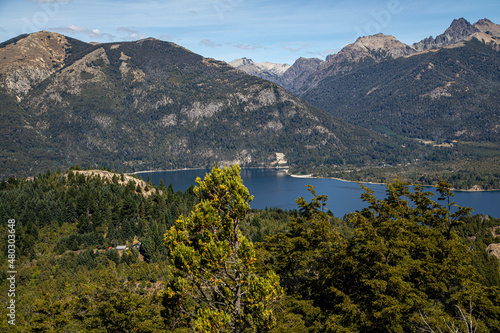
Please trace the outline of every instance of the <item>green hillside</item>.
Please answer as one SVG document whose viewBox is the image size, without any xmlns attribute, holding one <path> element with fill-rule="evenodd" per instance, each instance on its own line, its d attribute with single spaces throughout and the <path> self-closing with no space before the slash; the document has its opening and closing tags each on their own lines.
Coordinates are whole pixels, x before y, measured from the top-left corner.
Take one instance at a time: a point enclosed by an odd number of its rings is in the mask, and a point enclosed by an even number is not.
<svg viewBox="0 0 500 333">
<path fill-rule="evenodd" d="M 302 96 L 305 100 L 337 117 L 358 125 L 391 135 L 403 135 L 409 137 L 437 141 L 484 141 L 498 143 L 500 138 L 500 52 L 491 45 L 487 45 L 474 38 L 460 46 L 452 48 L 444 48 L 420 54 L 377 62 L 371 61 L 358 63 L 348 74 L 327 77 L 318 86 L 308 91 Z"/>
<path fill-rule="evenodd" d="M 64 39 L 61 35 L 40 32 L 26 37 L 42 44 L 29 52 L 35 67 L 27 67 L 11 58 L 4 60 L 3 79 L 19 90 L 2 95 L 1 115 L 14 111 L 16 122 L 10 126 L 3 122 L 1 132 L 5 155 L 14 154 L 17 159 L 14 165 L 6 158 L 0 176 L 29 175 L 48 168 L 65 168 L 71 165 L 104 165 L 124 171 L 210 166 L 215 161 L 221 163 L 238 163 L 243 166 L 275 166 L 277 162 L 276 153 L 283 153 L 289 166 L 309 169 L 323 165 L 379 165 L 384 163 L 407 162 L 427 154 L 418 144 L 392 139 L 334 118 L 326 112 L 314 108 L 276 84 L 248 75 L 216 60 L 204 58 L 172 43 L 152 39 L 130 42 L 91 45 Z M 41 54 L 55 61 L 52 55 L 59 51 L 62 45 L 65 53 L 60 58 L 57 67 L 46 69 L 36 62 L 36 55 Z M 29 91 L 11 76 L 14 67 L 19 68 L 32 82 Z M 31 78 L 33 68 L 46 71 L 46 78 L 39 82 Z M 16 44 L 7 44 L 2 48 L 7 56 L 16 54 Z M 15 153 L 9 152 L 10 142 L 18 140 Z M 404 149 L 404 145 L 413 145 L 413 150 Z M 27 144 L 30 137 L 36 144 Z M 15 133 L 15 138 L 10 138 L 8 133 Z M 61 41 L 53 45 L 56 37 Z"/>
</svg>

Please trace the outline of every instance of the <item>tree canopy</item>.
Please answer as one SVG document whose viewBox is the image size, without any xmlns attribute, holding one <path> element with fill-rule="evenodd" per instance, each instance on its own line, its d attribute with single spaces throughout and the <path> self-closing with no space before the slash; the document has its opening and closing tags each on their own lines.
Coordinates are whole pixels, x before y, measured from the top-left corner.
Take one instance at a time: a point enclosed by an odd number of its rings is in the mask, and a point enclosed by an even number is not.
<svg viewBox="0 0 500 333">
<path fill-rule="evenodd" d="M 263 276 L 257 275 L 255 266 L 256 258 L 252 242 L 242 235 L 239 226 L 250 208 L 249 203 L 253 198 L 243 184 L 239 174 L 240 170 L 239 165 L 222 169 L 215 166 L 202 182 L 198 177 L 194 191 L 200 201 L 189 215 L 180 217 L 165 235 L 165 242 L 172 265 L 172 279 L 164 293 L 165 314 L 172 327 L 188 325 L 196 331 L 211 332 L 260 332 L 270 330 L 274 320 L 270 304 L 278 298 L 281 292 L 278 276 L 269 271 Z"/>
</svg>

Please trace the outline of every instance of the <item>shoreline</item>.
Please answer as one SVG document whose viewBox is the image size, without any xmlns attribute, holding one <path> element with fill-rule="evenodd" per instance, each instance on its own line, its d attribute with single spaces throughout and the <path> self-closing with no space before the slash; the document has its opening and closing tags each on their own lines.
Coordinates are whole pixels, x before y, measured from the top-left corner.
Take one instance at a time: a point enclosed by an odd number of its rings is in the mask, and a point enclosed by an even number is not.
<svg viewBox="0 0 500 333">
<path fill-rule="evenodd" d="M 314 176 L 310 174 L 306 175 L 297 175 L 291 174 L 287 172 L 288 175 L 294 178 L 313 179 L 331 179 L 340 181 L 345 182 L 356 183 L 367 184 L 384 185 L 385 183 L 376 182 L 360 181 L 356 181 L 343 179 L 335 177 L 322 177 Z"/>
<path fill-rule="evenodd" d="M 145 170 L 128 173 L 125 173 L 129 175 L 134 174 L 144 173 L 159 172 L 167 172 L 182 171 L 199 170 L 208 169 L 210 168 L 205 168 L 199 167 L 201 168 L 182 168 L 178 169 L 160 170 Z"/>
<path fill-rule="evenodd" d="M 240 169 L 261 169 L 284 170 L 287 175 L 293 178 L 304 179 L 331 179 L 340 181 L 344 182 L 355 183 L 367 184 L 378 185 L 384 185 L 386 182 L 378 182 L 360 181 L 348 180 L 340 178 L 334 177 L 323 177 L 313 176 L 312 174 L 302 175 L 290 174 L 288 168 L 264 167 L 243 167 Z M 127 176 L 132 174 L 136 175 L 141 173 L 162 172 L 188 171 L 197 170 L 211 170 L 211 168 L 205 167 L 199 167 L 195 168 L 184 168 L 164 170 L 143 170 L 135 172 L 130 173 L 126 173 Z M 481 192 L 500 191 L 500 189 L 489 189 L 475 190 L 459 189 L 451 188 L 451 191 L 460 192 L 469 192 L 467 193 Z M 432 185 L 420 185 L 426 187 L 437 187 Z M 411 185 L 416 185 L 415 183 Z"/>
<path fill-rule="evenodd" d="M 181 168 L 177 169 L 159 170 L 144 170 L 128 173 L 124 173 L 127 174 L 135 174 L 153 172 L 170 172 L 181 171 L 202 170 L 210 170 L 213 168 L 211 167 L 197 167 L 193 168 Z M 242 167 L 240 166 L 242 170 L 245 169 L 266 169 L 279 170 L 283 170 L 287 171 L 289 169 L 287 168 L 267 167 Z M 221 167 L 225 166 L 223 165 L 224 166 L 219 166 Z"/>
<path fill-rule="evenodd" d="M 383 185 L 387 183 L 384 182 L 378 182 L 360 181 L 348 180 L 335 177 L 323 177 L 313 176 L 312 174 L 304 175 L 296 175 L 288 173 L 287 169 L 287 174 L 292 177 L 294 178 L 311 179 L 332 179 L 344 182 L 356 183 L 367 184 Z M 500 189 L 483 189 L 479 190 L 475 189 L 459 189 L 451 188 L 451 191 L 458 192 L 469 192 L 467 193 L 481 192 L 500 191 Z M 424 187 L 431 187 L 436 188 L 436 186 L 431 185 L 411 184 L 412 186 L 416 185 L 420 185 Z"/>
</svg>

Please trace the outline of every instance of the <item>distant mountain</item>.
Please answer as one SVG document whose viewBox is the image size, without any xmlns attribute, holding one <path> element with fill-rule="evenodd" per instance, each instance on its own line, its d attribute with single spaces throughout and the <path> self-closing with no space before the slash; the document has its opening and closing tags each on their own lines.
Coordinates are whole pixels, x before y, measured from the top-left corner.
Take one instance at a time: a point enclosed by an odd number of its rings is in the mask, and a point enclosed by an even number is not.
<svg viewBox="0 0 500 333">
<path fill-rule="evenodd" d="M 456 46 L 461 42 L 475 38 L 479 40 L 484 40 L 488 43 L 492 42 L 493 47 L 498 47 L 495 38 L 500 37 L 500 25 L 494 23 L 487 19 L 482 19 L 471 25 L 464 17 L 453 21 L 448 29 L 442 34 L 435 38 L 429 37 L 410 46 L 398 41 L 395 37 L 386 35 L 380 33 L 369 36 L 359 37 L 354 43 L 346 45 L 342 50 L 335 54 L 328 55 L 324 61 L 314 58 L 310 59 L 300 58 L 284 73 L 275 75 L 260 75 L 250 67 L 240 66 L 239 68 L 251 75 L 255 75 L 279 84 L 294 93 L 300 95 L 315 87 L 320 81 L 328 77 L 349 72 L 352 68 L 371 62 L 378 62 L 388 59 L 394 59 L 426 51 L 432 51 L 443 47 Z"/>
<path fill-rule="evenodd" d="M 316 72 L 325 61 L 315 58 L 303 58 L 301 57 L 295 61 L 293 65 L 285 71 L 282 75 L 277 78 L 273 82 L 280 84 L 288 90 L 296 94 L 312 74 Z"/>
<path fill-rule="evenodd" d="M 285 71 L 291 66 L 287 64 L 280 64 L 267 62 L 255 63 L 250 59 L 244 58 L 243 58 L 230 61 L 228 64 L 235 68 L 243 71 L 248 74 L 253 75 L 276 83 L 276 78 L 281 77 Z"/>
<path fill-rule="evenodd" d="M 313 105 L 349 122 L 387 134 L 437 141 L 483 141 L 500 143 L 500 53 L 497 47 L 500 43 L 500 38 L 490 37 L 489 42 L 475 38 L 430 52 L 425 52 L 383 61 L 372 60 L 364 63 L 350 63 L 350 69 L 342 73 L 328 75 L 300 96 Z"/>
<path fill-rule="evenodd" d="M 420 156 L 418 147 L 409 151 L 400 142 L 336 119 L 324 111 L 314 108 L 278 85 L 244 73 L 222 62 L 202 57 L 174 44 L 150 38 L 134 42 L 107 43 L 94 45 L 81 42 L 58 34 L 44 31 L 22 36 L 0 44 L 0 177 L 15 175 L 31 175 L 49 168 L 64 168 L 75 164 L 86 165 L 105 164 L 112 168 L 125 171 L 210 166 L 215 161 L 221 163 L 238 163 L 243 166 L 273 166 L 287 164 L 291 166 L 352 165 L 375 165 L 413 160 Z"/>
<path fill-rule="evenodd" d="M 500 91 L 500 39 L 500 26 L 485 18 L 471 25 L 464 17 L 453 21 L 447 30 L 435 38 L 431 37 L 409 46 L 388 35 L 378 34 L 358 38 L 354 43 L 347 45 L 337 53 L 327 56 L 325 63 L 319 60 L 312 66 L 299 66 L 295 64 L 282 76 L 273 80 L 311 104 L 349 122 L 386 134 L 430 140 L 492 141 L 500 142 L 500 123 L 499 119 Z M 283 76 L 294 71 L 289 80 L 283 80 Z M 304 59 L 298 59 L 297 64 L 304 63 Z"/>
<path fill-rule="evenodd" d="M 453 21 L 450 26 L 443 34 L 439 35 L 435 38 L 429 37 L 417 43 L 413 44 L 413 48 L 418 51 L 421 51 L 433 48 L 439 48 L 453 44 L 462 41 L 466 39 L 476 32 L 480 32 L 480 30 L 463 18 L 461 18 Z"/>
<path fill-rule="evenodd" d="M 299 95 L 314 87 L 322 80 L 327 77 L 337 75 L 348 72 L 360 63 L 378 62 L 388 58 L 397 58 L 415 53 L 416 51 L 407 45 L 399 41 L 392 36 L 384 35 L 380 33 L 372 36 L 362 37 L 358 38 L 355 42 L 346 46 L 336 54 L 327 56 L 326 61 L 314 72 L 308 77 L 300 87 L 295 87 L 294 91 Z"/>
</svg>

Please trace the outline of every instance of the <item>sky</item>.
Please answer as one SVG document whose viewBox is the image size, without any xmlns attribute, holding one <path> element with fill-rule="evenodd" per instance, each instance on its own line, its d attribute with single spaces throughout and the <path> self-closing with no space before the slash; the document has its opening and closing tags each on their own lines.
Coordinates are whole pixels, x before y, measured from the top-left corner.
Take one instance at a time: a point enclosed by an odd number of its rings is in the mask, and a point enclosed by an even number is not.
<svg viewBox="0 0 500 333">
<path fill-rule="evenodd" d="M 186 0 L 180 1 L 162 0 L 0 0 L 0 43 L 21 34 L 45 30 L 56 32 L 87 42 L 106 42 L 131 41 L 151 37 L 175 43 L 203 56 L 225 61 L 245 57 L 257 62 L 265 61 L 291 64 L 300 57 L 325 59 L 327 55 L 336 53 L 359 37 L 380 33 L 390 35 L 407 44 L 412 44 L 430 36 L 436 36 L 444 32 L 454 20 L 462 17 L 473 23 L 485 17 L 500 25 L 500 0 L 492 0 L 309 0 L 305 1 L 291 0 Z"/>
</svg>

